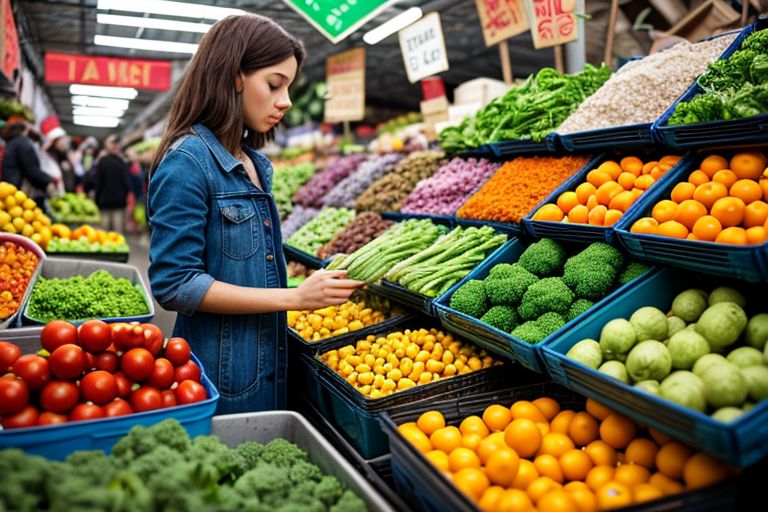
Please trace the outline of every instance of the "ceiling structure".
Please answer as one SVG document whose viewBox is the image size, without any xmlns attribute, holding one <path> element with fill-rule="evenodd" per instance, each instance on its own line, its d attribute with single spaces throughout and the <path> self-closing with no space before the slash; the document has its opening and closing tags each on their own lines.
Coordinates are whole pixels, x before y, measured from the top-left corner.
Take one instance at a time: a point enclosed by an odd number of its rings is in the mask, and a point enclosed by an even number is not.
<svg viewBox="0 0 768 512">
<path fill-rule="evenodd" d="M 482 76 L 501 79 L 501 71 L 498 48 L 485 46 L 474 0 L 403 0 L 386 9 L 346 39 L 334 45 L 281 0 L 184 0 L 192 3 L 240 9 L 270 17 L 303 41 L 308 53 L 303 72 L 309 79 L 324 80 L 326 57 L 356 47 L 366 47 L 366 101 L 370 105 L 418 111 L 421 92 L 419 84 L 410 84 L 407 79 L 396 33 L 375 45 L 367 45 L 362 40 L 363 34 L 410 7 L 419 6 L 425 14 L 435 11 L 440 13 L 451 70 L 441 74 L 449 91 L 461 83 Z M 43 77 L 43 60 L 45 52 L 59 52 L 89 55 L 171 60 L 173 64 L 173 79 L 180 77 L 191 55 L 156 51 L 125 49 L 94 45 L 94 36 L 100 35 L 190 43 L 197 43 L 202 35 L 197 33 L 127 27 L 97 23 L 97 13 L 137 15 L 141 14 L 97 9 L 97 0 L 16 0 L 14 4 L 23 52 L 27 63 L 33 66 L 36 76 Z M 88 128 L 73 124 L 71 98 L 68 85 L 45 84 L 46 91 L 63 126 L 71 134 L 87 134 L 103 137 L 114 131 L 141 130 L 161 118 L 166 111 L 171 94 L 143 91 L 132 101 L 117 128 Z M 511 67 L 516 76 L 524 76 L 553 63 L 552 49 L 533 50 L 529 32 L 509 40 Z M 179 21 L 195 21 L 188 18 L 177 17 Z"/>
</svg>

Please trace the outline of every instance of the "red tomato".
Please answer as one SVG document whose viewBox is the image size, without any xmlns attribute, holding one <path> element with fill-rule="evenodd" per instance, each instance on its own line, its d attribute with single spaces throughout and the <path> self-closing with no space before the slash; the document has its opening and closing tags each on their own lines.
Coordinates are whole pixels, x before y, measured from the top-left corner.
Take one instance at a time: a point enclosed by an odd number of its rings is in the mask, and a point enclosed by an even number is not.
<svg viewBox="0 0 768 512">
<path fill-rule="evenodd" d="M 163 407 L 163 402 L 161 394 L 159 390 L 151 386 L 143 386 L 132 393 L 130 397 L 130 404 L 135 412 L 141 412 L 159 409 Z"/>
<path fill-rule="evenodd" d="M 13 365 L 16 360 L 21 356 L 21 349 L 15 344 L 5 341 L 0 341 L 0 372 L 4 372 Z"/>
<path fill-rule="evenodd" d="M 40 390 L 50 379 L 50 374 L 48 360 L 40 356 L 33 354 L 28 354 L 20 357 L 13 365 L 11 370 L 19 377 L 25 381 L 30 390 Z"/>
<path fill-rule="evenodd" d="M 107 350 L 95 356 L 95 368 L 97 369 L 106 371 L 112 373 L 116 373 L 118 366 L 118 358 L 116 353 L 112 351 Z"/>
<path fill-rule="evenodd" d="M 162 397 L 163 407 L 164 408 L 172 407 L 177 405 L 177 402 L 175 394 L 173 390 L 168 389 L 161 392 Z"/>
<path fill-rule="evenodd" d="M 80 391 L 83 401 L 89 401 L 95 404 L 102 405 L 116 398 L 118 394 L 118 387 L 114 376 L 108 372 L 101 370 L 96 370 L 84 376 L 80 382 Z"/>
<path fill-rule="evenodd" d="M 52 352 L 62 345 L 67 344 L 78 344 L 78 331 L 76 327 L 68 322 L 61 320 L 54 320 L 45 325 L 40 336 L 42 345 L 48 352 Z"/>
<path fill-rule="evenodd" d="M 153 373 L 155 366 L 155 358 L 147 349 L 141 348 L 133 348 L 126 352 L 121 358 L 120 367 L 121 371 L 130 379 L 136 382 L 142 382 L 148 379 Z"/>
<path fill-rule="evenodd" d="M 86 360 L 86 366 L 85 371 L 89 371 L 95 369 L 96 369 L 96 357 L 93 353 L 85 351 L 84 353 Z"/>
<path fill-rule="evenodd" d="M 185 380 L 193 380 L 199 382 L 201 377 L 201 371 L 198 365 L 194 361 L 190 360 L 188 362 L 180 366 L 175 369 L 174 380 L 177 382 L 181 382 Z"/>
<path fill-rule="evenodd" d="M 70 344 L 66 344 L 60 346 L 52 352 L 49 358 L 49 367 L 52 375 L 60 379 L 76 379 L 82 375 L 86 368 L 87 364 L 87 358 L 83 349 L 76 345 Z"/>
<path fill-rule="evenodd" d="M 155 367 L 152 374 L 148 380 L 148 384 L 158 388 L 158 389 L 163 390 L 170 388 L 175 381 L 174 376 L 175 371 L 173 365 L 166 358 L 158 358 L 155 362 Z"/>
<path fill-rule="evenodd" d="M 134 412 L 131 406 L 128 402 L 121 398 L 117 398 L 102 407 L 106 416 L 107 417 L 112 417 L 128 415 Z"/>
<path fill-rule="evenodd" d="M 133 348 L 142 347 L 144 343 L 144 331 L 138 323 L 126 323 L 116 323 L 111 325 L 111 340 L 119 350 L 127 351 Z"/>
<path fill-rule="evenodd" d="M 55 413 L 48 411 L 43 411 L 39 416 L 38 420 L 37 425 L 41 426 L 48 425 L 53 425 L 65 423 L 69 421 L 67 415 Z"/>
<path fill-rule="evenodd" d="M 162 349 L 164 341 L 164 336 L 161 329 L 155 325 L 146 323 L 139 326 L 143 329 L 144 343 L 144 347 L 156 356 Z"/>
<path fill-rule="evenodd" d="M 78 388 L 74 383 L 67 381 L 50 381 L 42 390 L 40 394 L 40 404 L 43 409 L 53 412 L 60 413 L 65 413 L 71 410 L 77 404 L 79 396 Z"/>
<path fill-rule="evenodd" d="M 15 378 L 2 378 L 0 381 L 0 415 L 13 415 L 20 412 L 28 405 L 29 397 L 29 392 L 27 384 L 23 380 Z"/>
<path fill-rule="evenodd" d="M 13 415 L 3 417 L 1 422 L 4 429 L 8 429 L 23 428 L 35 426 L 38 424 L 39 416 L 39 411 L 33 405 L 28 405 L 17 413 Z"/>
<path fill-rule="evenodd" d="M 110 335 L 110 325 L 100 320 L 89 320 L 80 325 L 78 332 L 80 343 L 86 350 L 96 353 L 101 352 L 107 349 L 111 342 Z"/>
<path fill-rule="evenodd" d="M 118 397 L 123 398 L 128 398 L 132 390 L 133 383 L 121 372 L 116 372 L 114 376 L 117 387 Z"/>
<path fill-rule="evenodd" d="M 207 398 L 207 394 L 203 386 L 198 382 L 191 380 L 183 380 L 174 391 L 179 405 L 193 403 L 205 400 Z"/>
<path fill-rule="evenodd" d="M 105 412 L 101 406 L 94 404 L 79 403 L 73 408 L 70 414 L 70 421 L 78 421 L 96 419 L 105 417 Z"/>
<path fill-rule="evenodd" d="M 182 338 L 170 338 L 165 348 L 165 357 L 175 366 L 180 366 L 185 364 L 190 358 L 191 350 L 187 341 Z"/>
</svg>

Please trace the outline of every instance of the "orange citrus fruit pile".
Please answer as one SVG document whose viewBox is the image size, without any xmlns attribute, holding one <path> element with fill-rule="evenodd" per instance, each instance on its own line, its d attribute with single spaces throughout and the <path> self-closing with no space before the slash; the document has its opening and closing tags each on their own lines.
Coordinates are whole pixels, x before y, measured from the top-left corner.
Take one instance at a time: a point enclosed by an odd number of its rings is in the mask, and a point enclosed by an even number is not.
<svg viewBox="0 0 768 512">
<path fill-rule="evenodd" d="M 613 226 L 639 197 L 677 163 L 681 157 L 669 154 L 656 161 L 645 162 L 634 156 L 628 156 L 619 161 L 607 160 L 594 169 L 588 172 L 586 181 L 577 186 L 574 190 L 563 192 L 557 199 L 556 204 L 545 204 L 531 217 L 535 220 L 563 222 L 601 226 Z"/>
<path fill-rule="evenodd" d="M 678 183 L 672 190 L 669 198 L 658 202 L 651 211 L 651 216 L 642 218 L 633 223 L 630 231 L 636 233 L 653 234 L 676 238 L 737 245 L 759 245 L 768 241 L 768 164 L 768 157 L 760 152 L 743 152 L 735 155 L 729 160 L 719 155 L 710 155 L 703 159 L 698 169 L 692 172 L 686 181 Z"/>
<path fill-rule="evenodd" d="M 553 512 L 588 512 L 632 505 L 716 483 L 728 477 L 729 468 L 710 456 L 693 450 L 652 429 L 645 430 L 629 419 L 588 398 L 585 411 L 561 410 L 560 404 L 552 398 L 544 397 L 532 401 L 520 400 L 508 407 L 500 404 L 489 405 L 480 416 L 467 416 L 457 425 L 447 425 L 443 414 L 434 410 L 423 413 L 416 421 L 398 425 L 398 431 L 437 469 L 485 512 L 524 511 Z"/>
</svg>

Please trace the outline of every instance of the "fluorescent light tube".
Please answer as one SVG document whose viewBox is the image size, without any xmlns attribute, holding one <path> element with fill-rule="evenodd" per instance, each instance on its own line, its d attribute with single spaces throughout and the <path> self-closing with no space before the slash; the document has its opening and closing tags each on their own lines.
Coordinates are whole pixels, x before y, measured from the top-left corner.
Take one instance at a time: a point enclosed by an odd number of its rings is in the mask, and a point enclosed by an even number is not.
<svg viewBox="0 0 768 512">
<path fill-rule="evenodd" d="M 97 6 L 98 9 L 130 12 L 145 13 L 202 19 L 218 20 L 227 16 L 244 14 L 246 12 L 239 9 L 216 7 L 199 4 L 161 0 L 99 0 Z"/>
<path fill-rule="evenodd" d="M 116 117 L 87 116 L 86 116 L 74 116 L 73 121 L 74 125 L 97 127 L 113 128 L 118 126 L 120 119 Z"/>
<path fill-rule="evenodd" d="M 90 116 L 113 117 L 121 118 L 126 111 L 121 109 L 107 108 L 93 107 L 73 106 L 73 116 Z"/>
<path fill-rule="evenodd" d="M 130 100 L 135 99 L 138 94 L 137 90 L 133 88 L 120 87 L 100 86 L 80 84 L 71 84 L 69 88 L 70 95 L 82 95 L 124 99 Z"/>
<path fill-rule="evenodd" d="M 102 46 L 107 46 L 123 48 L 143 50 L 163 52 L 184 53 L 194 54 L 199 46 L 196 44 L 157 40 L 140 39 L 134 38 L 99 35 L 94 35 L 94 44 Z"/>
<path fill-rule="evenodd" d="M 71 103 L 76 106 L 94 107 L 111 108 L 121 110 L 126 110 L 129 105 L 129 101 L 125 99 L 119 99 L 99 97 L 77 95 L 71 97 Z"/>
<path fill-rule="evenodd" d="M 403 29 L 416 21 L 422 17 L 422 10 L 417 7 L 412 7 L 370 31 L 364 34 L 363 39 L 367 44 L 373 45 L 393 34 Z"/>
<path fill-rule="evenodd" d="M 209 24 L 186 22 L 164 19 L 138 17 L 134 16 L 124 16 L 98 13 L 97 16 L 97 23 L 103 24 L 164 30 L 202 33 L 206 32 L 213 26 Z"/>
</svg>

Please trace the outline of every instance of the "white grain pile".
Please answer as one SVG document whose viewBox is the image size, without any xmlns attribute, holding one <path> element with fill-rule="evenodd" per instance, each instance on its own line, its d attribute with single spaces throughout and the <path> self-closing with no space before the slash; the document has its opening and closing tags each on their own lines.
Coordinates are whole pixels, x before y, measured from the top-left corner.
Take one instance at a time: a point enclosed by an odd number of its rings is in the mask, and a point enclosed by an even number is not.
<svg viewBox="0 0 768 512">
<path fill-rule="evenodd" d="M 736 35 L 727 35 L 708 41 L 693 44 L 686 42 L 682 42 L 662 52 L 651 55 L 641 60 L 629 62 L 616 73 L 599 89 L 582 103 L 575 112 L 564 121 L 556 131 L 561 134 L 625 125 L 654 122 L 674 103 L 707 68 L 708 64 L 715 61 L 732 41 Z"/>
</svg>

